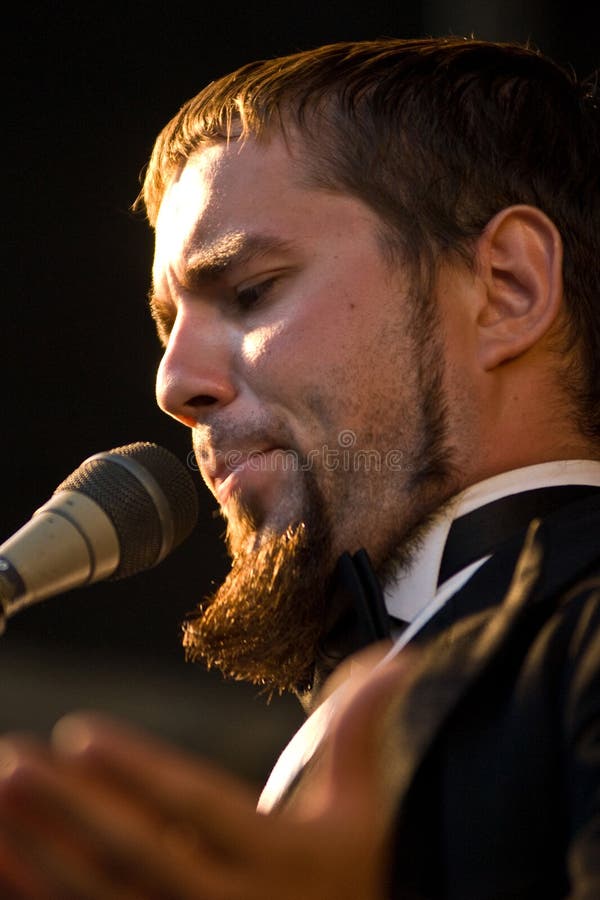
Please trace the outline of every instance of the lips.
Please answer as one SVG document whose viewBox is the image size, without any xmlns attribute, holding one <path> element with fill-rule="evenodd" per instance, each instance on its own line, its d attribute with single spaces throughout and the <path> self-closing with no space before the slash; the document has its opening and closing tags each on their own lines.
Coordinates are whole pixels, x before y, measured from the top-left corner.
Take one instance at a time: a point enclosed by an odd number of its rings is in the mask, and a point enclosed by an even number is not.
<svg viewBox="0 0 600 900">
<path fill-rule="evenodd" d="M 221 505 L 225 503 L 233 491 L 242 487 L 243 481 L 248 479 L 254 473 L 263 473 L 269 471 L 269 464 L 272 460 L 271 454 L 279 448 L 271 447 L 246 449 L 230 449 L 226 451 L 213 451 L 211 461 L 201 467 L 205 479 Z"/>
<path fill-rule="evenodd" d="M 224 506 L 231 496 L 234 491 L 241 491 L 240 482 L 244 467 L 244 463 L 222 478 L 216 478 L 214 481 L 214 492 L 220 506 Z"/>
</svg>

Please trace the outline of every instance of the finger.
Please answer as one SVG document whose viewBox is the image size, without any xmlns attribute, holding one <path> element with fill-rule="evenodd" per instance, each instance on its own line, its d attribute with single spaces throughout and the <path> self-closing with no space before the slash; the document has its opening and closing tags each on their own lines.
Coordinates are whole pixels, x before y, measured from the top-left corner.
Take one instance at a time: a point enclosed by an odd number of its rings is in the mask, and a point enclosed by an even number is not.
<svg viewBox="0 0 600 900">
<path fill-rule="evenodd" d="M 101 868 L 91 866 L 88 860 L 73 852 L 73 848 L 58 829 L 45 829 L 42 835 L 37 827 L 32 828 L 30 817 L 21 817 L 13 810 L 8 821 L 6 816 L 0 827 L 4 844 L 0 848 L 0 886 L 2 899 L 14 896 L 20 900 L 69 900 L 105 900 L 109 897 L 113 900 L 150 900 L 150 895 L 117 883 L 111 878 L 107 878 Z M 11 887 L 4 890 L 5 883 Z"/>
<path fill-rule="evenodd" d="M 297 817 L 311 819 L 330 816 L 344 822 L 370 821 L 372 827 L 382 828 L 393 806 L 393 793 L 389 790 L 385 770 L 381 760 L 381 752 L 392 708 L 402 698 L 412 679 L 416 654 L 404 651 L 401 655 L 382 665 L 380 656 L 372 656 L 370 661 L 374 666 L 364 665 L 345 683 L 328 734 L 311 763 L 296 792 L 291 808 Z"/>
<path fill-rule="evenodd" d="M 392 646 L 391 641 L 386 639 L 370 645 L 353 654 L 342 662 L 327 679 L 319 696 L 320 703 L 344 685 L 344 691 L 353 693 L 369 675 L 387 656 Z"/>
<path fill-rule="evenodd" d="M 382 666 L 378 666 L 357 679 L 342 701 L 333 722 L 329 744 L 331 787 L 334 792 L 344 784 L 353 781 L 352 773 L 361 774 L 363 779 L 356 779 L 356 787 L 363 787 L 366 793 L 370 792 L 373 779 L 377 777 L 378 769 L 376 764 L 383 731 L 386 725 L 388 711 L 407 691 L 415 666 L 415 653 L 406 651 Z"/>
<path fill-rule="evenodd" d="M 215 852 L 204 853 L 202 860 L 202 895 L 211 900 L 264 900 L 268 897 L 284 896 L 300 900 L 334 895 L 316 892 L 322 877 L 310 878 L 311 871 L 324 872 L 323 860 L 316 868 L 317 850 L 328 847 L 328 831 L 320 827 L 317 834 L 309 833 L 297 823 L 280 821 L 256 814 L 254 796 L 238 781 L 149 737 L 96 716 L 79 716 L 63 720 L 55 736 L 57 744 L 68 758 L 116 776 L 119 784 L 134 783 L 136 792 L 155 802 L 165 818 L 190 825 L 201 834 L 203 843 Z M 298 881 L 298 889 L 291 890 L 289 883 L 292 876 Z M 218 830 L 218 842 L 214 837 L 212 829 Z"/>
<path fill-rule="evenodd" d="M 168 821 L 191 826 L 214 849 L 230 853 L 233 846 L 242 854 L 250 837 L 262 826 L 256 815 L 256 792 L 238 779 L 147 734 L 142 734 L 133 728 L 97 715 L 73 714 L 58 722 L 53 735 L 54 746 L 63 758 L 76 761 L 86 769 L 94 771 L 152 807 Z"/>
<path fill-rule="evenodd" d="M 201 848 L 179 839 L 174 841 L 171 831 L 161 817 L 131 803 L 126 797 L 56 762 L 47 754 L 22 742 L 4 740 L 0 755 L 3 760 L 0 793 L 1 819 L 5 836 L 22 853 L 26 852 L 31 871 L 54 889 L 53 897 L 77 897 L 102 900 L 107 897 L 145 897 L 194 898 L 203 896 Z"/>
<path fill-rule="evenodd" d="M 15 845 L 6 832 L 5 828 L 6 824 L 0 816 L 0 896 L 5 900 L 29 900 L 34 897 L 38 900 L 53 900 L 41 880 L 34 876 L 28 859 Z"/>
</svg>

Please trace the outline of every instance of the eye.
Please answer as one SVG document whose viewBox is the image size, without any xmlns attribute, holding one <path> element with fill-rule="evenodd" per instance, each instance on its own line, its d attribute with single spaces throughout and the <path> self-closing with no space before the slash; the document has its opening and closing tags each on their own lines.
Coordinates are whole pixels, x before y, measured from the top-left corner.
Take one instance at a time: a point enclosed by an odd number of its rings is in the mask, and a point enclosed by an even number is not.
<svg viewBox="0 0 600 900">
<path fill-rule="evenodd" d="M 275 283 L 277 279 L 273 277 L 253 285 L 237 290 L 236 295 L 236 301 L 239 307 L 243 310 L 249 309 L 257 305 L 261 300 L 265 298 Z"/>
</svg>

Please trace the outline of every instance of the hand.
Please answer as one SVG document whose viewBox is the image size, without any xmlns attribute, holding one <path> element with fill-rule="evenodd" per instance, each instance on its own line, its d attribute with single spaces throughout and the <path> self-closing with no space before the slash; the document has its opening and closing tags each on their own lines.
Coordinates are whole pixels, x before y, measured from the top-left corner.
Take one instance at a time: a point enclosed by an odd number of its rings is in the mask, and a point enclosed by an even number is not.
<svg viewBox="0 0 600 900">
<path fill-rule="evenodd" d="M 229 900 L 381 900 L 385 890 L 387 831 L 392 810 L 386 801 L 385 774 L 378 765 L 379 729 L 386 710 L 408 680 L 409 655 L 372 672 L 363 664 L 336 717 L 319 762 L 289 808 L 268 816 L 256 814 L 254 791 L 234 777 L 155 739 L 98 715 L 72 714 L 57 724 L 50 747 L 18 735 L 0 740 L 0 887 L 3 897 L 35 900 Z"/>
</svg>

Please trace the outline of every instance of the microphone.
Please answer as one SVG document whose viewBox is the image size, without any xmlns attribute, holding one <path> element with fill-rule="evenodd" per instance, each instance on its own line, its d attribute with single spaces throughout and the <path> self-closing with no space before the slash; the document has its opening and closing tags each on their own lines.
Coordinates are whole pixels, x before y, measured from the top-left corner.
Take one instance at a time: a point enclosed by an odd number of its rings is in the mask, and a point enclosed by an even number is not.
<svg viewBox="0 0 600 900">
<path fill-rule="evenodd" d="M 168 450 L 151 442 L 139 442 L 92 455 L 58 486 L 50 499 L 33 514 L 32 518 L 0 547 L 0 634 L 4 631 L 7 618 L 32 604 L 66 591 L 102 580 L 119 580 L 155 566 L 186 538 L 196 525 L 198 514 L 198 497 L 191 475 L 180 460 Z"/>
</svg>

